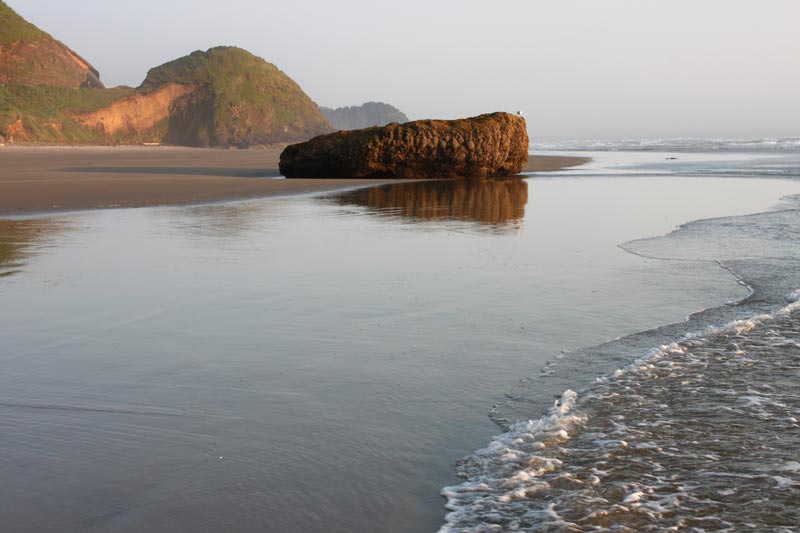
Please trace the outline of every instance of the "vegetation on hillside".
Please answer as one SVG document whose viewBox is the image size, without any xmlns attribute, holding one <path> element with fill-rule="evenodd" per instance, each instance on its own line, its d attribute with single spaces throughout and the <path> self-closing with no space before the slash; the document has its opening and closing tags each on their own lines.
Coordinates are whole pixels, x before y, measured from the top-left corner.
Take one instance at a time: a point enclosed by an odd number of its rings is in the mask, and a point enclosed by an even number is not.
<svg viewBox="0 0 800 533">
<path fill-rule="evenodd" d="M 333 130 L 314 103 L 295 82 L 272 64 L 242 49 L 234 47 L 217 47 L 204 52 L 198 51 L 150 70 L 140 89 L 146 92 L 167 83 L 191 84 L 208 89 L 208 98 L 201 99 L 193 106 L 198 114 L 208 115 L 211 122 L 206 129 L 209 133 L 208 144 L 240 146 L 254 144 L 265 144 L 302 139 Z M 211 109 L 202 110 L 203 105 L 211 105 Z M 186 113 L 187 117 L 196 113 Z"/>
<path fill-rule="evenodd" d="M 0 84 L 14 83 L 19 84 L 48 85 L 77 88 L 82 87 L 103 88 L 98 72 L 87 62 L 66 46 L 21 17 L 6 4 L 0 0 Z"/>
<path fill-rule="evenodd" d="M 38 39 L 51 37 L 49 35 L 24 19 L 19 15 L 4 2 L 0 0 L 0 45 L 7 44 L 14 42 L 27 42 Z"/>
<path fill-rule="evenodd" d="M 194 53 L 152 69 L 139 88 L 121 87 L 104 90 L 97 72 L 74 52 L 25 20 L 0 0 L 0 142 L 60 144 L 106 144 L 151 142 L 195 146 L 247 146 L 299 141 L 334 130 L 317 106 L 298 85 L 275 66 L 244 50 L 233 47 L 220 47 Z"/>
<path fill-rule="evenodd" d="M 7 138 L 15 123 L 22 120 L 24 131 L 18 134 L 18 141 L 44 143 L 97 143 L 118 142 L 120 139 L 106 139 L 102 132 L 84 127 L 72 118 L 75 113 L 95 111 L 136 92 L 131 87 L 119 87 L 111 89 L 79 89 L 40 85 L 0 85 L 0 135 Z"/>
</svg>

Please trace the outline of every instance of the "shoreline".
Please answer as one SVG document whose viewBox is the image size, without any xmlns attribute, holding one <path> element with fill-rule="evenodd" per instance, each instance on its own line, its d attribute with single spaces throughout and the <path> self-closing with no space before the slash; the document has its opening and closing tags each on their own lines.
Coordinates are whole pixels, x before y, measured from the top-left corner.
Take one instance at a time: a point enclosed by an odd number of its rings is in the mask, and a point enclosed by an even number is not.
<svg viewBox="0 0 800 533">
<path fill-rule="evenodd" d="M 145 207 L 167 205 L 186 205 L 327 192 L 405 181 L 396 179 L 284 179 L 278 171 L 279 149 L 234 150 L 176 147 L 59 147 L 5 146 L 0 149 L 0 216 L 9 216 L 98 209 Z M 523 172 L 550 172 L 585 164 L 590 158 L 561 156 L 531 156 Z"/>
<path fill-rule="evenodd" d="M 666 260 L 644 260 L 641 270 L 631 265 L 641 263 L 637 258 L 631 263 L 627 259 L 630 252 L 623 245 L 630 237 L 636 240 L 667 239 L 673 232 L 707 218 L 721 209 L 723 214 L 715 216 L 749 216 L 760 211 L 761 207 L 750 209 L 752 202 L 772 210 L 776 199 L 786 195 L 759 194 L 736 194 L 748 202 L 733 204 L 737 206 L 732 213 L 718 205 L 729 203 L 716 201 L 713 196 L 702 192 L 719 190 L 719 186 L 706 186 L 703 181 L 684 177 L 680 181 L 693 189 L 684 189 L 671 183 L 661 189 L 652 179 L 646 182 L 626 175 L 619 180 L 610 177 L 578 181 L 570 179 L 526 180 L 533 192 L 525 230 L 512 237 L 520 244 L 509 247 L 504 244 L 509 238 L 494 238 L 498 234 L 485 232 L 450 232 L 442 225 L 428 226 L 426 221 L 418 221 L 415 231 L 412 224 L 363 224 L 365 218 L 373 215 L 353 216 L 349 209 L 330 220 L 326 215 L 325 224 L 316 224 L 308 217 L 315 213 L 329 213 L 326 206 L 299 197 L 299 204 L 318 207 L 312 210 L 292 208 L 273 214 L 268 203 L 255 203 L 253 209 L 238 209 L 235 203 L 232 211 L 215 209 L 126 210 L 98 218 L 87 212 L 76 224 L 68 220 L 63 226 L 65 232 L 88 232 L 89 238 L 62 238 L 59 233 L 37 237 L 40 226 L 29 226 L 37 230 L 18 240 L 23 243 L 25 238 L 35 243 L 29 254 L 20 255 L 26 266 L 19 268 L 19 276 L 42 281 L 42 283 L 11 283 L 6 298 L 9 299 L 9 328 L 15 335 L 21 328 L 13 329 L 20 314 L 29 310 L 33 320 L 40 321 L 42 309 L 36 307 L 38 288 L 53 278 L 52 264 L 59 268 L 59 283 L 70 289 L 47 290 L 59 315 L 63 314 L 59 303 L 74 311 L 75 294 L 99 295 L 101 298 L 109 293 L 123 301 L 141 302 L 141 305 L 132 309 L 122 306 L 112 309 L 117 314 L 119 309 L 140 317 L 139 308 L 157 308 L 164 300 L 184 302 L 177 297 L 188 293 L 201 293 L 214 282 L 222 279 L 226 290 L 194 306 L 194 301 L 170 309 L 168 314 L 147 318 L 154 326 L 140 322 L 124 324 L 125 327 L 102 331 L 102 336 L 74 342 L 85 342 L 82 352 L 91 356 L 82 359 L 96 365 L 97 359 L 93 350 L 99 352 L 108 345 L 118 345 L 121 350 L 129 349 L 131 353 L 155 353 L 156 356 L 141 362 L 137 359 L 135 370 L 143 366 L 148 371 L 131 375 L 148 380 L 142 384 L 153 406 L 175 407 L 175 396 L 166 395 L 171 402 L 158 401 L 160 392 L 168 388 L 160 386 L 167 381 L 174 389 L 176 381 L 186 379 L 181 385 L 208 386 L 207 373 L 198 375 L 185 372 L 186 360 L 190 368 L 198 362 L 197 352 L 174 351 L 170 343 L 163 350 L 168 354 L 159 358 L 161 343 L 145 344 L 149 349 L 141 349 L 141 344 L 131 348 L 123 341 L 147 327 L 173 326 L 169 333 L 176 336 L 176 345 L 210 345 L 206 358 L 201 358 L 200 363 L 209 363 L 214 370 L 220 369 L 219 353 L 226 352 L 225 371 L 217 373 L 223 386 L 215 396 L 213 408 L 219 411 L 244 410 L 243 422 L 229 424 L 227 420 L 203 419 L 212 428 L 215 435 L 231 435 L 228 439 L 219 441 L 219 447 L 224 449 L 225 468 L 209 471 L 208 463 L 220 464 L 210 460 L 198 464 L 179 479 L 183 486 L 198 486 L 213 475 L 221 489 L 194 494 L 191 509 L 177 508 L 187 512 L 196 512 L 196 521 L 209 520 L 205 513 L 197 513 L 195 509 L 209 509 L 231 483 L 241 483 L 237 476 L 245 469 L 253 474 L 250 486 L 267 487 L 277 471 L 267 468 L 253 468 L 252 449 L 248 446 L 253 439 L 252 427 L 268 427 L 260 442 L 269 443 L 274 434 L 288 435 L 302 444 L 305 457 L 311 458 L 303 465 L 293 463 L 280 473 L 280 479 L 307 479 L 315 474 L 324 493 L 341 480 L 343 470 L 351 485 L 360 489 L 364 503 L 363 518 L 350 523 L 348 516 L 338 512 L 339 500 L 330 502 L 324 510 L 326 524 L 344 522 L 344 527 L 358 530 L 362 523 L 370 527 L 382 520 L 385 512 L 389 530 L 392 523 L 400 523 L 393 516 L 402 515 L 416 530 L 435 530 L 443 525 L 446 511 L 436 496 L 443 486 L 453 487 L 465 481 L 451 475 L 454 458 L 471 456 L 477 449 L 485 448 L 499 431 L 493 426 L 484 431 L 487 405 L 494 405 L 491 414 L 501 419 L 514 412 L 523 414 L 519 417 L 537 419 L 553 403 L 551 391 L 560 394 L 565 388 L 578 389 L 584 378 L 592 382 L 597 375 L 605 375 L 605 364 L 611 365 L 608 373 L 619 367 L 620 355 L 643 354 L 652 347 L 670 343 L 674 338 L 669 329 L 670 319 L 660 321 L 664 309 L 674 303 L 671 295 L 678 286 L 677 280 L 688 280 L 687 286 L 703 297 L 688 300 L 682 290 L 680 308 L 691 310 L 680 314 L 676 325 L 686 325 L 684 317 L 696 314 L 695 309 L 705 309 L 704 314 L 714 306 L 707 307 L 709 296 L 718 298 L 722 293 L 713 289 L 719 279 L 719 266 L 710 261 L 691 263 L 691 272 L 678 267 L 679 278 L 669 278 L 662 275 L 677 263 Z M 477 313 L 464 313 L 465 318 L 461 331 L 441 327 L 442 321 L 426 320 L 428 317 L 419 315 L 419 300 L 426 298 L 437 302 L 434 307 L 458 311 L 474 307 L 464 308 L 463 286 L 488 287 L 483 294 L 494 298 L 505 293 L 497 290 L 499 285 L 464 280 L 462 272 L 448 290 L 432 299 L 430 291 L 442 287 L 441 283 L 455 268 L 465 267 L 468 272 L 482 279 L 497 279 L 510 294 L 519 289 L 513 280 L 528 276 L 539 281 L 531 285 L 523 285 L 527 293 L 539 295 L 533 299 L 521 292 L 517 304 L 503 313 L 493 313 L 473 318 Z M 322 380 L 308 379 L 307 373 L 279 370 L 280 358 L 270 359 L 262 375 L 257 372 L 265 365 L 263 351 L 255 350 L 249 358 L 244 355 L 257 343 L 246 339 L 241 351 L 227 357 L 228 350 L 237 350 L 238 344 L 224 344 L 232 334 L 241 335 L 243 330 L 253 330 L 265 344 L 281 346 L 276 340 L 282 332 L 290 332 L 283 337 L 297 355 L 309 354 L 309 360 L 303 367 L 315 369 L 325 360 L 345 354 L 334 366 L 348 368 L 353 363 L 353 352 L 361 354 L 357 360 L 378 363 L 355 380 L 349 371 L 340 374 L 342 386 L 331 387 L 332 378 L 322 367 Z M 353 336 L 343 335 L 351 324 L 353 333 L 364 334 L 361 323 L 353 324 L 352 316 L 339 310 L 336 313 L 308 313 L 308 307 L 298 295 L 319 294 L 317 288 L 327 280 L 321 276 L 330 276 L 336 283 L 327 283 L 331 287 L 343 287 L 321 294 L 332 302 L 351 301 L 347 299 L 353 292 L 351 279 L 368 284 L 356 294 L 370 295 L 378 305 L 389 305 L 399 323 L 387 333 L 389 328 L 382 328 L 380 318 L 367 323 L 371 327 L 366 334 L 378 336 L 388 335 L 369 343 L 351 343 Z M 298 431 L 293 422 L 297 417 L 274 417 L 274 410 L 263 410 L 264 395 L 253 396 L 255 383 L 266 391 L 302 392 L 296 396 L 302 407 L 303 397 L 309 398 L 302 411 L 317 416 L 326 423 L 332 423 L 328 416 L 313 408 L 319 405 L 319 398 L 333 391 L 333 400 L 347 414 L 341 417 L 341 426 L 365 438 L 354 440 L 351 433 L 332 431 L 332 438 L 319 444 L 308 438 L 302 427 Z M 398 390 L 406 396 L 429 398 L 413 388 L 423 381 L 422 391 L 434 387 L 437 395 L 442 389 L 440 375 L 436 374 L 440 365 L 444 375 L 452 376 L 453 364 L 478 365 L 486 358 L 486 350 L 468 336 L 475 330 L 476 339 L 482 338 L 485 330 L 503 339 L 511 339 L 504 352 L 517 355 L 518 359 L 504 359 L 496 366 L 507 375 L 481 372 L 484 367 L 477 366 L 478 372 L 457 375 L 462 381 L 474 378 L 477 381 L 463 383 L 460 389 L 452 388 L 439 404 L 429 420 L 418 415 L 419 404 L 398 402 L 397 395 L 391 393 Z M 113 457 L 108 465 L 102 462 L 85 469 L 85 486 L 98 486 L 98 483 L 127 483 L 129 464 L 152 464 L 152 457 L 144 454 L 116 457 L 106 451 L 117 445 L 104 441 L 102 432 L 90 443 L 97 448 L 96 457 Z M 564 331 L 556 333 L 564 338 L 535 333 L 531 335 L 528 327 L 520 329 L 507 316 L 526 316 L 527 322 L 547 332 L 547 325 L 541 318 L 553 316 L 553 307 L 547 299 L 549 292 L 541 289 L 559 285 L 562 275 L 573 275 L 574 281 L 564 284 L 578 289 L 566 299 L 562 290 L 552 294 L 553 301 L 561 300 L 563 304 L 555 316 L 567 316 L 553 325 L 563 324 Z M 224 516 L 228 520 L 241 520 L 243 524 L 260 516 L 282 515 L 280 509 L 302 509 L 316 501 L 316 492 L 304 494 L 302 485 L 293 495 L 301 494 L 289 501 L 278 501 L 271 507 L 272 501 L 243 509 L 237 514 L 238 507 Z M 643 198 L 639 205 L 656 206 L 643 217 L 640 211 L 636 218 L 651 219 L 656 225 L 612 222 L 610 219 L 626 211 L 623 209 L 608 209 L 615 204 L 609 200 L 620 197 L 619 192 L 647 191 L 650 202 Z M 191 443 L 178 442 L 174 448 L 167 447 L 157 426 L 148 434 L 146 424 L 134 420 L 139 432 L 132 438 L 138 439 L 136 449 L 156 450 L 158 456 L 167 456 L 166 465 L 171 459 L 170 451 L 194 450 L 192 442 L 198 438 L 195 432 L 188 432 Z M 351 259 L 362 262 L 364 256 L 351 254 L 332 265 L 319 257 L 340 257 L 338 241 L 330 237 L 346 233 L 370 257 L 380 258 L 382 269 L 371 263 L 353 274 Z M 467 243 L 496 243 L 499 248 L 513 254 L 493 260 L 495 264 L 505 260 L 514 270 L 505 270 L 499 278 L 491 273 L 496 269 L 488 268 L 484 255 L 469 251 L 475 248 L 453 244 L 453 239 L 463 239 Z M 404 354 L 403 368 L 420 368 L 420 372 L 397 373 L 399 353 L 390 341 L 397 337 L 396 331 L 409 331 L 413 327 L 421 328 L 419 338 L 422 340 L 415 352 Z M 116 383 L 114 373 L 131 355 L 117 351 L 108 355 L 112 364 L 108 365 L 110 377 L 88 372 L 90 382 L 98 387 L 92 390 L 95 403 L 103 392 L 104 381 Z M 387 424 L 396 429 L 399 451 L 385 451 L 386 461 L 375 461 L 373 466 L 358 459 L 385 441 Z M 366 391 L 376 407 L 363 418 L 364 389 L 352 386 L 367 381 L 365 376 L 375 376 L 369 383 L 384 382 L 387 374 L 397 375 L 391 386 Z M 370 491 L 394 482 L 398 496 L 386 512 L 386 505 L 370 506 Z M 415 274 L 414 283 L 397 283 L 412 278 L 402 276 L 408 266 L 403 257 L 424 257 L 435 269 L 419 268 L 420 273 L 427 273 L 423 281 Z M 143 529 L 163 521 L 164 512 L 175 513 L 174 506 L 134 517 L 135 525 Z M 310 329 L 323 332 L 319 349 L 294 349 L 303 332 Z M 86 242 L 80 255 L 94 258 L 92 266 L 93 276 L 84 275 L 85 264 L 74 270 L 70 266 L 75 261 L 74 242 Z M 674 220 L 667 218 L 674 215 L 674 201 L 685 197 L 706 200 L 694 202 L 696 209 L 688 212 L 694 214 L 686 219 L 683 212 Z M 623 343 L 609 346 L 603 341 L 575 344 L 576 337 L 595 327 L 603 339 L 616 338 Z M 511 410 L 515 405 L 496 412 L 498 391 L 510 391 L 509 395 L 523 411 Z M 422 246 L 423 251 L 441 249 L 441 257 L 411 253 L 419 250 L 425 239 L 436 238 L 447 247 Z M 73 419 L 71 427 L 85 421 L 91 435 L 93 428 L 103 426 L 95 421 L 96 412 L 68 418 Z M 177 375 L 169 373 L 170 368 L 154 369 L 146 366 L 148 362 L 173 361 L 175 358 L 186 357 L 174 365 L 179 370 Z M 163 264 L 198 264 L 194 276 L 182 279 L 183 269 L 163 269 Z M 58 393 L 45 386 L 34 391 L 40 393 L 35 401 L 62 401 Z M 555 373 L 542 373 L 546 380 L 537 379 L 540 370 L 538 362 L 531 371 L 525 371 L 531 363 L 529 354 L 541 354 L 541 365 Z M 120 279 L 143 280 L 128 290 L 128 293 L 116 292 Z M 124 228 L 125 244 L 108 253 L 108 244 L 120 234 L 120 228 Z M 442 361 L 439 355 L 462 343 L 476 347 L 468 350 L 452 350 L 451 359 Z M 66 379 L 84 370 L 79 364 L 71 364 L 58 379 Z M 612 329 L 597 325 L 595 318 L 608 311 L 608 316 L 613 322 Z M 31 474 L 20 467 L 18 477 L 27 491 L 37 489 L 26 482 Z M 164 423 L 178 425 L 170 428 L 178 437 L 186 418 L 171 419 Z M 297 527 L 309 530 L 325 529 L 312 518 Z M 142 390 L 130 387 L 135 394 L 129 402 L 119 402 L 122 405 L 138 405 Z M 647 315 L 658 325 L 629 328 Z M 159 463 L 146 474 L 153 477 L 150 487 L 159 483 Z M 76 327 L 75 321 L 54 322 L 55 327 L 68 327 L 71 334 Z M 603 294 L 630 300 L 627 303 L 609 304 Z M 287 353 L 287 368 L 297 370 L 296 355 Z M 267 455 L 259 457 L 258 465 L 281 464 Z M 596 254 L 573 261 L 575 249 Z M 208 257 L 217 258 L 217 250 L 225 254 L 226 261 L 213 261 L 207 269 Z M 295 275 L 290 266 L 305 261 L 309 265 Z M 107 471 L 122 463 L 120 477 L 109 476 Z M 454 258 L 443 264 L 440 258 L 467 251 L 463 257 Z M 573 228 L 573 231 L 552 238 L 557 228 Z M 554 357 L 563 348 L 571 349 L 569 358 Z M 93 332 L 99 327 L 93 314 L 84 323 L 90 323 Z M 342 499 L 345 507 L 358 493 L 347 493 Z M 257 332 L 261 331 L 252 325 L 269 324 L 266 336 Z M 358 299 L 360 305 L 352 307 L 359 316 L 367 301 Z M 29 519 L 22 513 L 10 517 L 24 524 Z M 84 512 L 79 499 L 76 503 L 68 502 L 78 513 Z M 653 294 L 664 294 L 666 301 L 653 299 L 648 291 L 653 288 Z M 692 274 L 698 268 L 712 273 L 711 277 Z M 587 320 L 586 327 L 573 328 L 576 315 L 578 321 Z M 720 286 L 737 289 L 742 285 L 726 281 Z M 228 376 L 245 377 L 239 386 L 234 379 L 232 387 Z M 111 324 L 119 324 L 118 314 L 104 319 Z M 155 374 L 167 376 L 153 385 L 150 377 Z M 223 238 L 232 238 L 235 241 L 235 248 L 229 249 Z M 38 255 L 52 258 L 43 260 L 44 268 L 37 268 Z M 427 430 L 431 426 L 435 432 L 444 428 L 450 432 L 442 436 Z M 63 412 L 54 412 L 55 423 L 62 423 Z M 191 237 L 191 246 L 172 245 Z M 627 290 L 620 290 L 601 281 L 610 280 Z M 719 309 L 731 313 L 732 306 L 724 302 Z M 31 345 L 41 346 L 41 338 L 30 338 Z M 42 371 L 35 368 L 28 371 L 33 376 L 42 376 Z M 130 497 L 135 499 L 141 493 L 135 485 Z M 214 332 L 197 342 L 204 329 Z M 352 399 L 353 415 L 346 411 L 348 400 Z M 551 261 L 554 251 L 566 260 Z M 429 360 L 417 361 L 423 354 L 434 354 Z M 447 227 L 461 227 L 460 221 L 448 222 Z M 440 342 L 442 331 L 454 336 Z M 616 304 L 628 318 L 612 311 Z M 364 276 L 363 271 L 378 272 L 380 276 Z M 266 306 L 262 302 L 272 300 L 282 305 Z M 627 258 L 624 261 L 608 260 L 617 255 Z M 762 190 L 760 183 L 745 190 Z M 169 468 L 164 468 L 172 481 L 175 477 Z M 352 394 L 343 396 L 338 391 L 353 390 Z M 600 166 L 604 162 L 601 155 L 594 160 Z M 571 200 L 564 200 L 563 192 L 573 195 Z M 671 196 L 659 201 L 661 191 Z M 51 455 L 70 459 L 69 453 Z M 550 361 L 558 361 L 558 367 L 548 367 Z M 271 447 L 280 453 L 285 441 L 280 441 L 281 447 Z M 533 232 L 542 235 L 539 239 L 531 239 Z M 470 326 L 480 321 L 486 328 Z M 408 297 L 408 290 L 422 297 Z M 737 187 L 744 183 L 743 179 L 732 183 Z M 472 393 L 465 403 L 464 391 Z M 567 239 L 569 233 L 582 240 Z M 190 328 L 177 328 L 186 324 L 196 325 Z M 21 395 L 26 398 L 31 394 L 28 389 Z M 653 305 L 653 302 L 662 301 L 668 305 Z M 653 339 L 651 332 L 665 338 Z M 58 220 L 51 226 L 58 232 Z M 521 381 L 521 374 L 533 377 Z M 13 392 L 15 380 L 8 380 Z M 476 301 L 479 303 L 487 300 L 484 295 Z M 391 241 L 387 237 L 393 235 L 401 236 Z M 25 432 L 24 418 L 19 430 Z M 269 258 L 280 256 L 282 259 L 277 262 Z M 102 220 L 102 224 L 92 223 L 92 219 Z M 196 415 L 199 410 L 191 410 L 187 414 Z M 242 268 L 246 265 L 258 265 L 256 268 Z M 455 415 L 451 402 L 457 402 Z M 547 263 L 555 264 L 555 268 L 546 268 Z M 57 486 L 61 478 L 56 477 L 53 483 Z M 686 331 L 685 327 L 678 328 L 681 335 Z M 192 524 L 193 516 L 188 516 L 187 523 Z M 479 235 L 485 236 L 485 241 L 478 241 Z M 592 292 L 600 288 L 600 297 Z M 585 348 L 573 348 L 569 342 Z M 119 394 L 117 386 L 110 394 Z M 312 418 L 311 427 L 319 427 Z M 12 481 L 17 470 L 11 469 Z M 316 389 L 312 388 L 316 382 L 322 385 Z M 213 327 L 196 327 L 210 323 Z M 36 361 L 19 363 L 36 365 Z M 270 211 L 269 218 L 260 214 Z M 584 227 L 573 227 L 572 221 Z M 638 294 L 647 296 L 641 298 L 632 298 Z M 367 486 L 361 480 L 375 483 Z M 177 338 L 182 333 L 188 340 Z M 412 311 L 403 313 L 407 305 Z M 289 521 L 297 514 L 289 513 Z M 375 349 L 384 350 L 375 356 Z M 581 354 L 586 353 L 587 359 L 581 359 Z M 517 388 L 524 382 L 526 389 Z M 46 248 L 41 254 L 36 248 Z M 690 302 L 701 302 L 700 307 Z M 219 340 L 219 346 L 214 346 L 214 341 Z M 285 420 L 285 431 L 280 425 Z M 350 456 L 355 460 L 345 463 Z M 625 240 L 616 238 L 624 234 Z M 531 269 L 531 265 L 544 265 Z M 331 322 L 341 318 L 341 323 Z M 350 349 L 342 349 L 341 346 L 349 346 Z M 61 249 L 66 255 L 59 255 Z"/>
</svg>

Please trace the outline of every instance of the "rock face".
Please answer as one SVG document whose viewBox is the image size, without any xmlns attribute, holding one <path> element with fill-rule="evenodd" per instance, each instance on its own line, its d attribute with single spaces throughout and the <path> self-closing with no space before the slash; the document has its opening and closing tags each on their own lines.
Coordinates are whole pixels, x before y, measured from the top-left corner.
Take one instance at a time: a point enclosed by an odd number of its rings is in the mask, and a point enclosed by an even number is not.
<svg viewBox="0 0 800 533">
<path fill-rule="evenodd" d="M 157 143 L 190 146 L 247 147 L 300 141 L 334 130 L 317 106 L 297 84 L 275 66 L 238 47 L 219 47 L 193 53 L 150 70 L 140 87 L 104 88 L 95 69 L 66 46 L 24 19 L 0 0 L 0 137 L 11 143 L 60 144 L 124 144 Z"/>
<path fill-rule="evenodd" d="M 472 178 L 513 175 L 519 173 L 527 162 L 529 146 L 525 120 L 520 116 L 500 112 L 459 120 L 425 120 L 323 135 L 302 143 L 288 146 L 280 156 L 280 172 L 288 178 L 316 178 L 389 177 L 409 179 Z"/>
<path fill-rule="evenodd" d="M 91 112 L 72 113 L 71 118 L 104 138 L 124 142 L 131 140 L 190 146 L 244 147 L 302 140 L 334 130 L 316 105 L 297 84 L 272 64 L 242 49 L 231 47 L 217 47 L 204 52 L 198 51 L 150 70 L 142 85 L 131 95 Z"/>
<path fill-rule="evenodd" d="M 181 85 L 189 90 L 175 99 L 170 107 L 163 139 L 166 143 L 194 146 L 247 146 L 303 140 L 334 129 L 315 104 L 296 83 L 274 65 L 242 49 L 234 47 L 216 47 L 204 52 L 198 51 L 150 70 L 138 91 L 147 96 L 171 85 Z"/>
<path fill-rule="evenodd" d="M 99 110 L 87 113 L 76 113 L 71 116 L 81 124 L 98 131 L 107 136 L 121 135 L 134 135 L 138 132 L 151 130 L 169 115 L 171 107 L 178 98 L 194 91 L 195 86 L 180 84 L 166 84 L 146 94 L 134 94 L 116 101 L 110 105 Z"/>
<path fill-rule="evenodd" d="M 394 106 L 381 102 L 368 102 L 358 106 L 354 106 L 342 107 L 334 109 L 325 107 L 320 107 L 321 111 L 334 127 L 338 130 L 347 130 L 358 129 L 376 126 L 382 126 L 396 122 L 403 123 L 409 121 L 408 117 Z"/>
<path fill-rule="evenodd" d="M 31 84 L 75 88 L 103 88 L 98 72 L 87 62 L 66 46 L 21 17 L 4 2 L 0 0 L 0 83 Z"/>
</svg>

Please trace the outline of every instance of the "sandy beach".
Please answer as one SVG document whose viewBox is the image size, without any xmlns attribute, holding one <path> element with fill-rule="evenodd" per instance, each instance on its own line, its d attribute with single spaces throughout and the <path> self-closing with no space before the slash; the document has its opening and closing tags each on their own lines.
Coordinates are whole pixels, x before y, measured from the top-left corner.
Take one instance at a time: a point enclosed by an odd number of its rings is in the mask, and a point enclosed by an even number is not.
<svg viewBox="0 0 800 533">
<path fill-rule="evenodd" d="M 190 204 L 238 199 L 311 193 L 396 181 L 384 179 L 283 179 L 278 171 L 279 150 L 234 150 L 161 147 L 2 147 L 0 155 L 0 214 L 10 215 L 32 212 L 61 211 L 116 207 L 136 207 L 175 204 Z M 583 164 L 588 159 L 576 157 L 533 156 L 525 168 L 525 172 L 546 172 Z"/>
<path fill-rule="evenodd" d="M 3 450 L 0 519 L 3 531 L 136 533 L 146 531 L 206 533 L 321 532 L 385 533 L 487 531 L 498 521 L 482 514 L 485 506 L 508 521 L 525 519 L 529 508 L 504 502 L 508 490 L 531 490 L 526 506 L 545 512 L 552 496 L 570 521 L 596 524 L 584 515 L 595 503 L 585 484 L 564 484 L 556 477 L 573 468 L 589 479 L 597 462 L 607 462 L 617 503 L 634 489 L 648 495 L 634 471 L 657 477 L 667 468 L 681 476 L 653 491 L 659 499 L 680 492 L 683 479 L 718 492 L 744 486 L 740 499 L 715 503 L 710 511 L 735 524 L 797 524 L 797 494 L 796 450 L 795 408 L 797 316 L 741 334 L 690 338 L 702 351 L 738 364 L 707 362 L 693 346 L 680 353 L 676 365 L 643 365 L 650 374 L 625 372 L 626 365 L 683 336 L 743 317 L 762 317 L 798 286 L 800 218 L 795 208 L 753 215 L 800 191 L 800 182 L 768 176 L 777 162 L 797 167 L 799 157 L 749 155 L 753 179 L 729 176 L 749 156 L 682 153 L 676 162 L 663 153 L 593 152 L 591 178 L 581 169 L 553 179 L 500 180 L 483 182 L 419 181 L 326 194 L 165 208 L 96 210 L 0 220 L 0 444 Z M 531 437 L 552 418 L 537 422 L 566 390 L 586 390 L 587 401 L 573 404 L 593 433 L 578 427 L 544 477 L 558 492 L 537 492 L 530 487 L 541 478 L 518 475 L 537 463 L 541 449 Z M 644 448 L 609 447 L 593 440 L 615 429 L 622 419 L 637 441 L 675 447 L 683 428 L 702 437 L 672 457 Z M 771 494 L 778 502 L 756 517 L 746 501 L 755 493 Z M 670 510 L 669 523 L 694 520 L 699 501 L 688 499 L 690 508 Z M 640 530 L 642 514 L 626 506 L 615 518 Z M 529 442 L 516 450 L 522 463 L 509 463 L 500 443 Z M 720 258 L 760 292 L 753 293 L 713 259 Z M 758 463 L 740 459 L 739 442 L 757 452 Z M 722 393 L 732 382 L 741 390 L 738 401 Z M 717 477 L 693 469 L 697 465 L 716 467 Z M 482 475 L 491 476 L 484 491 L 473 490 Z M 505 433 L 497 420 L 520 420 Z M 708 412 L 720 413 L 721 423 L 709 424 Z M 745 241 L 752 258 L 738 259 Z M 750 400 L 758 386 L 762 405 Z M 720 176 L 706 171 L 715 160 Z"/>
</svg>

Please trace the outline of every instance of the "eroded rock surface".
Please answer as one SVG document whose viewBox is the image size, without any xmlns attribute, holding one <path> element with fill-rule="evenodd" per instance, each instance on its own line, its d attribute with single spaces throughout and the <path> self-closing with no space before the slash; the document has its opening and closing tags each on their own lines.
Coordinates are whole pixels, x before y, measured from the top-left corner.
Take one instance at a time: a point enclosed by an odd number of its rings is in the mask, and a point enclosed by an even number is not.
<svg viewBox="0 0 800 533">
<path fill-rule="evenodd" d="M 408 179 L 471 178 L 515 175 L 522 170 L 528 159 L 529 142 L 524 117 L 498 112 L 460 120 L 425 120 L 350 131 L 342 131 L 317 137 L 305 142 L 288 146 L 280 156 L 280 172 L 288 178 L 314 178 L 391 177 Z"/>
<path fill-rule="evenodd" d="M 117 101 L 106 107 L 89 113 L 76 114 L 72 117 L 83 125 L 100 130 L 107 135 L 114 135 L 120 133 L 134 134 L 140 131 L 145 131 L 152 128 L 169 115 L 171 108 L 179 98 L 197 89 L 195 85 L 171 83 L 163 86 L 146 94 L 135 94 Z"/>
<path fill-rule="evenodd" d="M 68 88 L 103 88 L 98 71 L 71 49 L 24 19 L 8 6 L 4 1 L 0 0 L 0 85 L 13 84 L 43 85 Z"/>
</svg>

